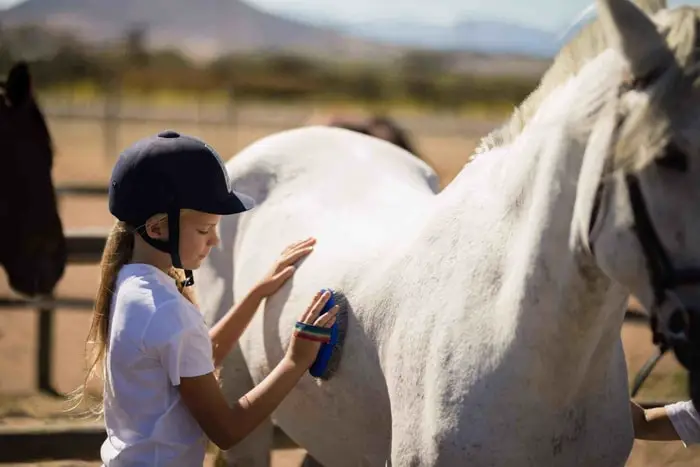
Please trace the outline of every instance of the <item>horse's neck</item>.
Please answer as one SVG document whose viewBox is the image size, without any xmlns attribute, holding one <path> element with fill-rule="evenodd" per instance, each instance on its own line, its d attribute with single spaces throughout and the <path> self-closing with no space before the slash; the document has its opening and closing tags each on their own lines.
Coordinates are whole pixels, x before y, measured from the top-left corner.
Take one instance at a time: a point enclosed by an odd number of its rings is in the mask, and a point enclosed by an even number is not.
<svg viewBox="0 0 700 467">
<path fill-rule="evenodd" d="M 620 291 L 611 291 L 611 284 L 589 257 L 572 249 L 570 244 L 572 220 L 583 156 L 583 146 L 567 136 L 566 131 L 560 124 L 539 131 L 532 129 L 508 147 L 483 154 L 463 171 L 438 197 L 438 208 L 416 240 L 412 250 L 413 259 L 400 265 L 411 284 L 404 284 L 402 290 L 410 290 L 412 306 L 404 307 L 415 311 L 418 302 L 422 312 L 435 315 L 426 319 L 429 326 L 486 326 L 493 342 L 501 342 L 504 348 L 522 342 L 521 347 L 531 354 L 533 378 L 539 370 L 544 380 L 552 377 L 552 367 L 567 367 L 580 361 L 581 378 L 590 377 L 588 361 L 604 339 L 608 344 L 605 349 L 611 350 L 620 331 L 610 324 L 615 308 L 622 305 Z"/>
</svg>

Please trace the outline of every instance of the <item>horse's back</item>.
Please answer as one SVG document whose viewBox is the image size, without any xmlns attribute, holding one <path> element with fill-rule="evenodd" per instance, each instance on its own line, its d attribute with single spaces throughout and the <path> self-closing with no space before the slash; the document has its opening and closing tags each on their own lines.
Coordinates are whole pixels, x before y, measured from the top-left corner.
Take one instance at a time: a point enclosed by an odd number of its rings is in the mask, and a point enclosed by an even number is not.
<svg viewBox="0 0 700 467">
<path fill-rule="evenodd" d="M 415 224 L 415 219 L 427 209 L 438 190 L 437 176 L 426 163 L 391 143 L 344 129 L 328 127 L 307 127 L 276 133 L 254 142 L 229 160 L 226 165 L 234 189 L 255 198 L 257 206 L 249 212 L 223 218 L 220 227 L 221 244 L 215 248 L 197 273 L 206 292 L 200 295 L 209 320 L 213 321 L 226 311 L 224 301 L 234 299 L 232 287 L 243 290 L 251 287 L 289 243 L 310 236 L 318 238 L 317 250 L 310 259 L 322 257 L 325 263 L 336 261 L 340 258 L 368 256 L 391 240 L 395 233 Z"/>
<path fill-rule="evenodd" d="M 309 127 L 281 132 L 262 139 L 246 148 L 228 162 L 227 166 L 232 183 L 236 189 L 253 197 L 258 205 L 251 211 L 223 222 L 237 224 L 235 246 L 237 266 L 246 271 L 257 271 L 257 265 L 248 261 L 271 263 L 283 248 L 293 241 L 311 236 L 318 238 L 316 257 L 320 249 L 326 250 L 323 256 L 328 262 L 350 257 L 361 259 L 379 250 L 416 225 L 422 215 L 429 209 L 437 191 L 437 177 L 429 166 L 409 153 L 382 140 L 342 129 L 323 127 Z M 245 281 L 244 287 L 253 285 Z"/>
<path fill-rule="evenodd" d="M 227 311 L 232 302 L 241 298 L 265 273 L 286 246 L 295 241 L 311 236 L 317 239 L 316 251 L 306 259 L 294 279 L 295 285 L 292 295 L 306 296 L 316 285 L 342 287 L 344 283 L 363 279 L 352 275 L 369 262 L 375 263 L 387 248 L 396 249 L 400 238 L 416 227 L 428 212 L 438 190 L 436 174 L 426 163 L 391 143 L 347 130 L 328 127 L 307 127 L 273 134 L 250 144 L 226 163 L 233 188 L 254 198 L 258 206 L 247 213 L 222 218 L 220 228 L 221 243 L 211 253 L 197 273 L 201 305 L 209 322 L 213 323 Z M 308 282 L 306 274 L 319 278 Z"/>
<path fill-rule="evenodd" d="M 389 187 L 435 193 L 439 190 L 437 175 L 426 163 L 403 149 L 380 139 L 339 128 L 319 126 L 282 131 L 263 138 L 245 148 L 226 164 L 233 182 L 239 188 L 248 188 L 248 192 L 259 201 L 264 200 L 272 186 L 278 189 L 303 187 L 302 192 L 321 193 L 331 185 L 337 194 L 341 185 L 344 201 L 351 201 L 353 196 L 364 193 L 370 195 L 374 192 L 385 193 Z"/>
</svg>

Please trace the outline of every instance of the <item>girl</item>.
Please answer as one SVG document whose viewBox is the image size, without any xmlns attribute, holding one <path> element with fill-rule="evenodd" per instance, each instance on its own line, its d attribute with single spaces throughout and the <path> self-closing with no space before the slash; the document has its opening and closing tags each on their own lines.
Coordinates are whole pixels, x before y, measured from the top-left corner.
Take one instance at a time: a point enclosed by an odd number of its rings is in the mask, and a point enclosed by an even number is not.
<svg viewBox="0 0 700 467">
<path fill-rule="evenodd" d="M 253 207 L 253 199 L 232 190 L 223 162 L 213 149 L 200 140 L 170 131 L 139 141 L 120 155 L 112 174 L 109 196 L 109 211 L 119 220 L 108 238 L 101 264 L 101 278 L 88 342 L 95 344 L 86 383 L 100 370 L 104 376 L 103 410 L 107 437 L 100 450 L 104 466 L 203 466 L 207 437 L 223 450 L 231 448 L 271 414 L 315 360 L 321 341 L 328 338 L 338 307 L 318 317 L 330 295 L 317 295 L 301 317 L 284 358 L 263 382 L 230 407 L 225 401 L 213 372 L 236 342 L 265 298 L 276 292 L 294 273 L 296 263 L 312 251 L 315 239 L 308 239 L 288 246 L 270 272 L 210 330 L 195 305 L 192 274 L 218 242 L 216 228 L 221 216 L 243 212 Z"/>
<path fill-rule="evenodd" d="M 633 401 L 630 401 L 636 440 L 669 441 L 682 440 L 685 446 L 700 443 L 700 416 L 691 401 L 684 401 L 657 408 L 644 409 Z"/>
</svg>

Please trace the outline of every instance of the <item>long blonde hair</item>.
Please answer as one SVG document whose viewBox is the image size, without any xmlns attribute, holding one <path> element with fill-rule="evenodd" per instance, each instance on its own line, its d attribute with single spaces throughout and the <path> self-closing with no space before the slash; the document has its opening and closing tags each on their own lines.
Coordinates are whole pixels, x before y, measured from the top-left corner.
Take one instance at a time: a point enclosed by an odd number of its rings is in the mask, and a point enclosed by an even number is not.
<svg viewBox="0 0 700 467">
<path fill-rule="evenodd" d="M 86 341 L 87 372 L 83 383 L 71 397 L 75 403 L 72 408 L 76 408 L 87 399 L 89 383 L 94 379 L 104 379 L 104 361 L 108 350 L 110 318 L 110 312 L 118 275 L 121 268 L 130 262 L 133 256 L 135 230 L 124 222 L 118 221 L 112 229 L 107 239 L 100 263 L 100 280 L 96 296 L 91 325 Z M 180 293 L 196 306 L 195 294 L 192 287 L 184 288 L 180 285 L 185 278 L 184 272 L 171 267 L 167 274 L 176 281 Z M 101 415 L 103 411 L 103 405 L 100 397 L 99 402 L 90 406 L 89 412 L 95 415 Z"/>
</svg>

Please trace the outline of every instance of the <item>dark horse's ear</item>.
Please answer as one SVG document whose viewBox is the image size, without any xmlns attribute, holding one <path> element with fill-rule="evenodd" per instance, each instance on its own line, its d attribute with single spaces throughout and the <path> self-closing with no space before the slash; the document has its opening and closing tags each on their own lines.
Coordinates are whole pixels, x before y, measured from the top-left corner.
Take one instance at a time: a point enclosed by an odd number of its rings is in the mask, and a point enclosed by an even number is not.
<svg viewBox="0 0 700 467">
<path fill-rule="evenodd" d="M 30 98 L 31 94 L 31 79 L 28 66 L 26 62 L 17 62 L 9 72 L 5 85 L 5 94 L 11 105 L 14 106 L 20 105 Z"/>
</svg>

